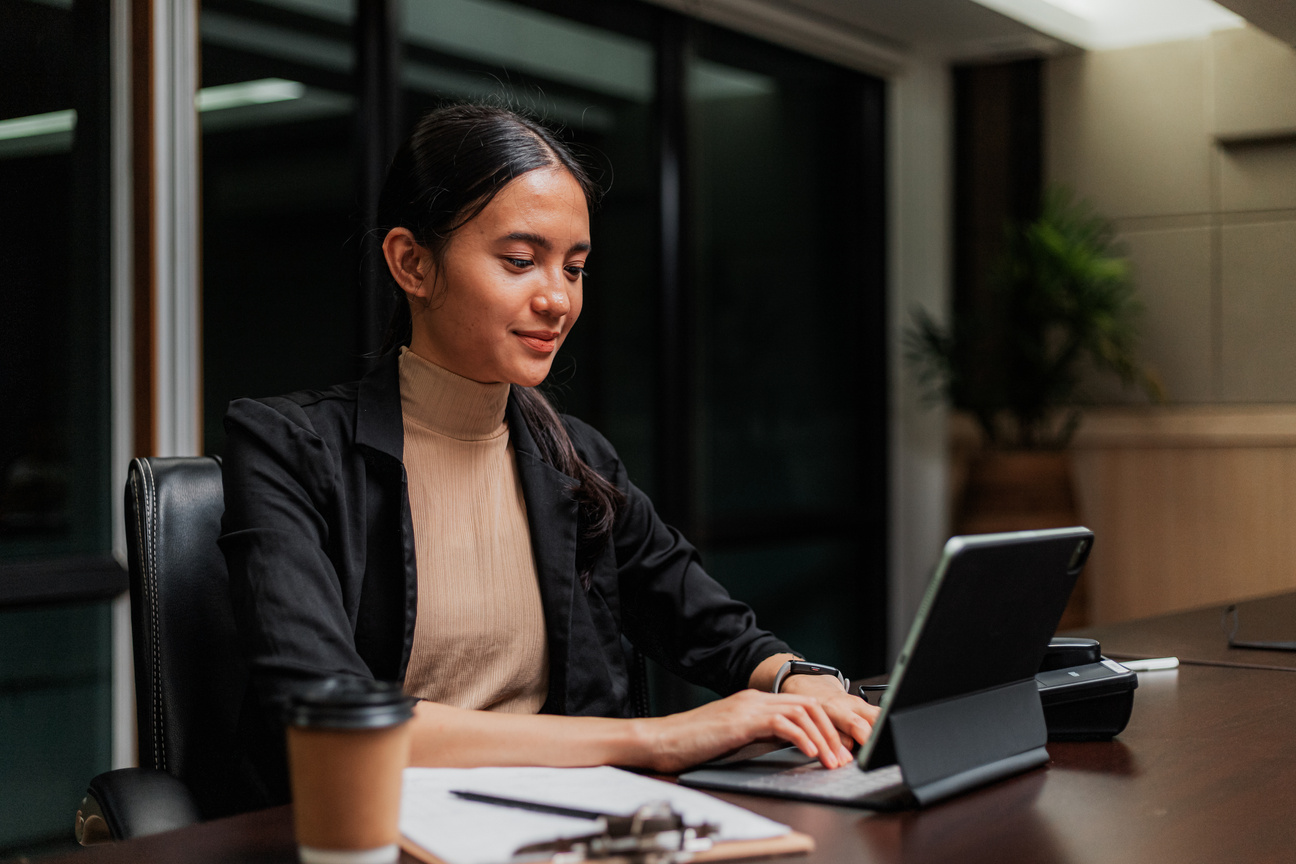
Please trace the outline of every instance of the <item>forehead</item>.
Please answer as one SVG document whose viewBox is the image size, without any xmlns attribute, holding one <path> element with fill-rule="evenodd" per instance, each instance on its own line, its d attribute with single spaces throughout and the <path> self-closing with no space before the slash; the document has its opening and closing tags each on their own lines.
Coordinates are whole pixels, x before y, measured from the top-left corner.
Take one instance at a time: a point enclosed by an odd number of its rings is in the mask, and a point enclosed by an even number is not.
<svg viewBox="0 0 1296 864">
<path fill-rule="evenodd" d="M 480 230 L 492 233 L 500 229 L 512 231 L 524 228 L 533 231 L 539 229 L 556 240 L 588 241 L 589 228 L 588 208 L 584 191 L 570 172 L 560 166 L 532 170 L 510 181 L 486 206 L 474 221 Z"/>
</svg>

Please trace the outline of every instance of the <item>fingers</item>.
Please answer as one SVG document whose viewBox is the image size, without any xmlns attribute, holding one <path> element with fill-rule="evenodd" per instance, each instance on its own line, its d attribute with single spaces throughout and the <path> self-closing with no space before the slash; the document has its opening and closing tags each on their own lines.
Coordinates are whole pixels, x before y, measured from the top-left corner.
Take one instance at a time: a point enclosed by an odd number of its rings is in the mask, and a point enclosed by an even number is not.
<svg viewBox="0 0 1296 864">
<path fill-rule="evenodd" d="M 827 768 L 841 767 L 852 759 L 850 748 L 854 741 L 867 740 L 871 721 L 878 709 L 839 690 L 835 698 L 790 694 L 775 694 L 746 690 L 684 713 L 645 721 L 640 730 L 647 732 L 651 756 L 644 764 L 662 771 L 676 771 L 758 740 L 775 738 L 789 742 L 811 758 L 816 758 Z"/>
<path fill-rule="evenodd" d="M 844 744 L 849 747 L 857 743 L 862 745 L 871 734 L 873 725 L 880 711 L 877 706 L 873 706 L 858 697 L 843 694 L 829 699 L 821 699 L 825 710 L 831 719 Z"/>
<path fill-rule="evenodd" d="M 863 744 L 872 732 L 873 722 L 876 718 L 876 713 L 865 715 L 855 711 L 847 711 L 835 718 L 836 725 L 843 735 L 852 739 L 852 745 L 856 743 Z"/>
<path fill-rule="evenodd" d="M 838 765 L 848 764 L 852 757 L 849 747 L 841 741 L 837 727 L 822 703 L 816 700 L 809 710 L 818 728 L 822 732 L 826 743 L 831 741 L 832 749 Z"/>
<path fill-rule="evenodd" d="M 827 768 L 837 768 L 851 760 L 851 752 L 842 744 L 836 727 L 818 700 L 810 697 L 780 695 L 766 697 L 767 703 L 775 712 L 771 732 L 781 738 L 790 742 L 808 756 L 818 759 Z"/>
<path fill-rule="evenodd" d="M 816 741 L 822 741 L 819 758 L 826 768 L 836 768 L 850 760 L 850 753 L 841 746 L 836 729 L 823 707 L 817 700 L 812 700 L 809 704 L 803 706 L 816 736 Z"/>
<path fill-rule="evenodd" d="M 838 737 L 848 747 L 867 740 L 880 709 L 855 696 L 848 694 L 837 680 L 830 676 L 793 676 L 788 682 L 786 691 L 797 695 L 816 698 L 830 717 Z"/>
<path fill-rule="evenodd" d="M 770 731 L 777 737 L 790 743 L 806 755 L 812 758 L 819 758 L 821 762 L 826 754 L 825 748 L 815 743 L 804 727 L 785 715 L 779 714 L 773 717 Z M 828 765 L 824 767 L 836 767 Z"/>
</svg>

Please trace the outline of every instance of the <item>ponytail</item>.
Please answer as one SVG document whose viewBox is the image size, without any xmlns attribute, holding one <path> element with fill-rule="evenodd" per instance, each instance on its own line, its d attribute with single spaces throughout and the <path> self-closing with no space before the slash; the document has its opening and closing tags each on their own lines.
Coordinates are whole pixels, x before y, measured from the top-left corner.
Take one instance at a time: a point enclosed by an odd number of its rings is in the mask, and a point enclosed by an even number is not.
<svg viewBox="0 0 1296 864">
<path fill-rule="evenodd" d="M 524 420 L 545 462 L 573 479 L 575 483 L 571 491 L 578 504 L 577 570 L 583 588 L 589 591 L 591 575 L 599 555 L 612 535 L 617 512 L 625 501 L 624 493 L 585 462 L 577 452 L 565 426 L 547 398 L 536 388 L 513 386 L 512 391 L 516 398 Z"/>
</svg>

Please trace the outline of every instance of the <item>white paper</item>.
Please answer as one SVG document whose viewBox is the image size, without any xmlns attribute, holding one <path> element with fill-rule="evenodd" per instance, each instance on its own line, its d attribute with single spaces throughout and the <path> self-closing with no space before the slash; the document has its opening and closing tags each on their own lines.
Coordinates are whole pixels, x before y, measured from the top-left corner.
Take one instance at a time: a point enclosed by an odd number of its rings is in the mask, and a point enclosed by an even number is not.
<svg viewBox="0 0 1296 864">
<path fill-rule="evenodd" d="M 501 864 L 512 859 L 514 851 L 523 845 L 592 833 L 595 822 L 464 800 L 450 794 L 450 790 L 463 790 L 573 808 L 628 815 L 647 802 L 666 800 L 690 825 L 706 822 L 719 826 L 715 841 L 761 839 L 789 834 L 789 827 L 695 790 L 610 767 L 587 768 L 501 768 L 445 769 L 409 768 L 404 771 L 400 826 L 403 835 L 449 864 Z"/>
</svg>

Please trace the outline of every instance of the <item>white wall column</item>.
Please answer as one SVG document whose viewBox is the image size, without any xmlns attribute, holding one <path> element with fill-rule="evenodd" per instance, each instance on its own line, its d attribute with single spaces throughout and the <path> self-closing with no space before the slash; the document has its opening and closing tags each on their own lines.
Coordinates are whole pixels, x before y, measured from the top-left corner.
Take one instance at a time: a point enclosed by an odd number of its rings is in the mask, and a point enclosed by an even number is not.
<svg viewBox="0 0 1296 864">
<path fill-rule="evenodd" d="M 889 207 L 889 287 L 888 294 L 891 431 L 890 438 L 889 659 L 897 654 L 919 604 L 932 567 L 948 532 L 946 409 L 924 402 L 905 357 L 903 334 L 915 306 L 922 305 L 941 322 L 947 318 L 951 289 L 952 165 L 952 82 L 946 59 L 917 54 L 890 79 L 888 113 Z"/>
<path fill-rule="evenodd" d="M 128 461 L 131 457 L 133 392 L 132 375 L 132 279 L 131 59 L 130 0 L 112 0 L 110 15 L 111 134 L 111 320 L 110 324 L 111 388 L 111 496 L 114 557 L 126 566 L 123 490 Z M 112 604 L 112 768 L 135 766 L 134 693 L 130 619 L 128 595 L 122 594 Z"/>
<path fill-rule="evenodd" d="M 155 433 L 156 455 L 194 455 L 201 451 L 201 304 L 199 266 L 199 201 L 198 124 L 195 100 L 197 90 L 199 53 L 197 0 L 153 0 L 153 69 L 155 228 Z"/>
</svg>

